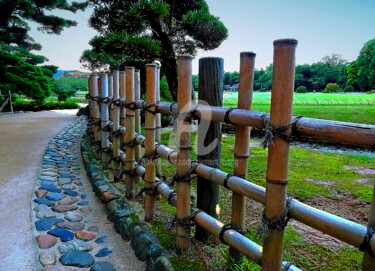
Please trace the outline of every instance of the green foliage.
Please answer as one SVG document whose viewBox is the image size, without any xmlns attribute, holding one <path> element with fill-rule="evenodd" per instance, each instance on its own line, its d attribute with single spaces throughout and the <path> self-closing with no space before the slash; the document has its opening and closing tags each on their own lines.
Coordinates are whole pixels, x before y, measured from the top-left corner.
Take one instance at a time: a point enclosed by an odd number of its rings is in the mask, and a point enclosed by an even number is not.
<svg viewBox="0 0 375 271">
<path fill-rule="evenodd" d="M 168 85 L 167 81 L 165 77 L 162 77 L 160 81 L 160 97 L 162 101 L 170 102 L 174 100 L 173 99 L 171 93 L 169 91 Z"/>
<path fill-rule="evenodd" d="M 294 91 L 297 93 L 307 93 L 307 88 L 304 86 L 300 86 Z"/>
<path fill-rule="evenodd" d="M 336 83 L 328 83 L 325 88 L 323 92 L 326 93 L 331 93 L 338 92 L 340 88 L 340 86 Z"/>
<path fill-rule="evenodd" d="M 50 95 L 50 91 L 49 82 L 48 78 L 44 75 L 41 68 L 26 62 L 20 57 L 12 54 L 5 51 L 0 51 L 0 90 L 5 91 L 11 90 L 13 94 L 16 93 L 23 94 L 30 98 L 35 100 L 37 103 L 41 103 L 44 99 Z"/>
<path fill-rule="evenodd" d="M 58 67 L 53 65 L 42 65 L 44 66 L 40 66 L 40 67 L 42 70 L 45 76 L 46 75 L 48 77 L 53 78 L 53 75 L 57 73 L 58 71 Z"/>
<path fill-rule="evenodd" d="M 193 91 L 198 91 L 199 87 L 198 82 L 198 75 L 192 75 L 192 81 Z"/>
<path fill-rule="evenodd" d="M 355 88 L 353 86 L 349 85 L 345 87 L 344 91 L 347 92 L 355 92 Z"/>
<path fill-rule="evenodd" d="M 235 72 L 237 71 L 233 72 L 230 75 L 230 77 L 229 84 L 232 85 L 238 84 L 240 79 L 239 76 L 240 78 L 239 72 Z"/>
<path fill-rule="evenodd" d="M 231 73 L 229 72 L 225 72 L 224 75 L 223 81 L 224 85 L 230 85 L 230 79 Z"/>
<path fill-rule="evenodd" d="M 369 91 L 375 88 L 375 39 L 369 41 L 365 44 L 361 50 L 357 60 L 358 71 L 357 75 L 359 76 L 357 81 L 361 91 Z"/>
<path fill-rule="evenodd" d="M 5 0 L 0 2 L 0 10 L 1 14 L 0 27 L 0 43 L 7 44 L 15 44 L 21 47 L 31 50 L 40 50 L 41 46 L 35 42 L 28 34 L 30 29 L 28 22 L 32 21 L 38 25 L 38 30 L 50 34 L 60 34 L 63 29 L 67 27 L 75 26 L 77 22 L 69 20 L 53 15 L 47 15 L 46 12 L 57 10 L 66 10 L 74 13 L 78 10 L 83 10 L 87 4 L 74 2 L 70 4 L 65 0 L 35 1 L 30 0 L 18 1 Z"/>
<path fill-rule="evenodd" d="M 13 106 L 14 110 L 19 111 L 38 111 L 45 110 L 66 109 L 75 109 L 79 108 L 79 105 L 74 101 L 70 100 L 64 101 L 66 102 L 54 101 L 44 102 L 28 101 L 20 99 L 16 99 L 13 103 Z"/>
<path fill-rule="evenodd" d="M 157 59 L 161 61 L 161 71 L 166 77 L 170 91 L 175 101 L 177 97 L 177 71 L 176 54 L 196 54 L 197 48 L 211 50 L 218 47 L 227 36 L 227 30 L 221 21 L 216 17 L 210 14 L 205 0 L 196 1 L 152 0 L 88 0 L 89 5 L 93 7 L 94 11 L 89 21 L 90 26 L 99 32 L 100 36 L 93 38 L 90 42 L 92 49 L 84 52 L 81 58 L 83 65 L 94 70 L 106 70 L 115 68 L 114 62 L 117 63 L 117 69 L 123 69 L 127 64 L 143 70 L 146 63 L 150 63 Z"/>
<path fill-rule="evenodd" d="M 70 77 L 64 77 L 57 80 L 56 79 L 55 85 L 53 90 L 58 96 L 58 100 L 61 101 L 65 101 L 70 97 L 74 96 L 77 91 L 87 91 L 87 79 L 81 79 Z"/>
</svg>

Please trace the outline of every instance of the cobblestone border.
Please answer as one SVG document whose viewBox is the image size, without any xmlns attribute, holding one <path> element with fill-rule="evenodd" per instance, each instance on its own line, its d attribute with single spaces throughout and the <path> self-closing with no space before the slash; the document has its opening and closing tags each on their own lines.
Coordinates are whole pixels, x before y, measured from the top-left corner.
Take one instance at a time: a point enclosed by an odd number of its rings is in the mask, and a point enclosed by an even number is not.
<svg viewBox="0 0 375 271">
<path fill-rule="evenodd" d="M 124 183 L 114 183 L 108 175 L 102 170 L 102 166 L 100 162 L 94 158 L 95 154 L 90 142 L 89 136 L 85 135 L 81 142 L 81 150 L 86 171 L 92 184 L 94 190 L 96 194 L 106 206 L 108 216 L 107 219 L 114 223 L 114 228 L 121 236 L 125 240 L 131 241 L 131 245 L 134 250 L 137 257 L 141 260 L 146 262 L 146 271 L 154 270 L 161 271 L 172 271 L 174 270 L 167 256 L 172 254 L 161 246 L 159 241 L 156 236 L 149 231 L 146 224 L 139 221 L 138 217 L 132 208 L 130 202 L 123 197 L 125 189 Z"/>
<path fill-rule="evenodd" d="M 108 262 L 112 255 L 112 249 L 106 246 L 106 236 L 99 235 L 101 231 L 100 227 L 94 225 L 91 205 L 87 199 L 87 195 L 81 179 L 82 169 L 82 163 L 79 156 L 79 143 L 87 127 L 86 117 L 79 117 L 76 121 L 69 125 L 49 142 L 36 178 L 31 207 L 32 226 L 34 233 L 34 246 L 36 253 L 36 270 L 49 271 L 74 271 L 85 270 L 98 271 L 102 270 L 109 271 L 115 271 L 114 267 Z"/>
</svg>

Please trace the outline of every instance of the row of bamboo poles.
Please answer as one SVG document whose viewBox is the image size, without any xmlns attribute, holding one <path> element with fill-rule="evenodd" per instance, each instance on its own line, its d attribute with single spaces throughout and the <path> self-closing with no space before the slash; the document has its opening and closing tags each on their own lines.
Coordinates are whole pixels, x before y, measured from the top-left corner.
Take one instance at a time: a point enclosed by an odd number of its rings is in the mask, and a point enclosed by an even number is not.
<svg viewBox="0 0 375 271">
<path fill-rule="evenodd" d="M 110 75 L 91 75 L 89 84 L 90 88 L 89 99 L 91 129 L 93 133 L 93 144 L 98 145 L 105 168 L 109 168 L 111 159 L 115 179 L 120 180 L 123 172 L 126 184 L 126 198 L 131 199 L 134 195 L 134 183 L 137 177 L 145 181 L 145 221 L 152 221 L 156 194 L 163 195 L 177 210 L 177 252 L 182 253 L 190 248 L 191 232 L 190 220 L 231 247 L 231 255 L 243 254 L 266 270 L 300 270 L 283 259 L 283 249 L 282 245 L 284 229 L 290 217 L 364 251 L 363 270 L 375 270 L 375 260 L 372 253 L 375 249 L 375 239 L 372 235 L 372 229 L 375 225 L 374 198 L 368 227 L 353 222 L 311 207 L 287 196 L 288 167 L 290 142 L 285 137 L 301 138 L 302 137 L 373 148 L 375 144 L 375 126 L 293 117 L 292 111 L 294 84 L 295 52 L 297 40 L 278 40 L 274 42 L 273 83 L 270 114 L 253 111 L 251 109 L 255 54 L 251 53 L 241 53 L 240 64 L 240 83 L 238 97 L 238 109 L 230 109 L 204 105 L 192 106 L 192 56 L 178 56 L 178 91 L 177 104 L 160 102 L 159 86 L 160 82 L 160 70 L 157 64 L 146 64 L 146 100 L 140 100 L 140 72 L 132 67 L 126 67 L 124 72 L 115 71 Z M 191 123 L 189 116 L 193 115 L 199 119 L 208 118 L 206 112 L 210 112 L 209 122 L 230 122 L 236 125 L 235 156 L 236 161 L 233 175 L 201 163 L 193 162 L 191 158 Z M 204 180 L 223 186 L 232 191 L 232 219 L 230 227 L 217 220 L 213 215 L 191 207 L 191 176 L 194 172 Z M 252 183 L 246 179 L 249 150 L 250 127 L 265 128 L 268 134 L 268 158 L 265 188 Z M 265 205 L 264 218 L 266 222 L 264 243 L 262 247 L 242 235 L 245 229 L 245 201 L 247 197 Z M 160 144 L 160 113 L 177 115 L 177 151 Z M 160 158 L 166 159 L 176 167 L 177 191 L 174 191 L 158 177 L 161 173 Z M 145 110 L 145 137 L 140 134 L 140 110 Z M 143 157 L 146 161 L 145 167 L 136 163 L 141 157 L 141 147 L 145 148 Z M 112 137 L 112 145 L 107 139 Z"/>
</svg>

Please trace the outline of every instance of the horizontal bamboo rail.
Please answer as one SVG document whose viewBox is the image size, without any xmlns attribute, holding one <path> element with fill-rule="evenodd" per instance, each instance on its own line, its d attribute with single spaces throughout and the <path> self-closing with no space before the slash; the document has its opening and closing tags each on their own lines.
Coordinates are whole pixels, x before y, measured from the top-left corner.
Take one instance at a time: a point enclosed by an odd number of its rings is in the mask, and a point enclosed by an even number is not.
<svg viewBox="0 0 375 271">
<path fill-rule="evenodd" d="M 291 135 L 297 139 L 307 139 L 323 141 L 341 144 L 346 144 L 356 146 L 371 148 L 375 148 L 375 126 L 362 124 L 326 120 L 303 117 L 298 119 L 293 128 Z M 231 122 L 237 125 L 248 126 L 259 129 L 265 129 L 266 124 L 269 120 L 269 114 L 267 113 L 257 111 L 240 109 L 234 109 L 228 114 Z M 204 118 L 204 116 L 211 116 L 211 120 L 214 121 L 224 122 L 226 113 L 228 109 L 223 107 L 203 106 L 204 105 L 196 107 L 195 112 L 195 116 L 198 118 Z M 161 113 L 171 113 L 170 108 L 172 103 L 164 102 L 159 102 L 157 106 L 157 111 Z M 142 109 L 143 105 L 142 106 L 143 101 L 139 100 L 136 102 L 137 108 Z M 173 112 L 176 112 L 176 105 L 172 105 Z"/>
<path fill-rule="evenodd" d="M 223 239 L 226 244 L 234 248 L 239 252 L 259 265 L 262 265 L 262 254 L 263 248 L 257 244 L 236 231 L 232 229 L 223 232 Z M 223 228 L 224 224 L 223 223 L 204 212 L 200 212 L 194 216 L 194 222 L 201 227 L 215 236 L 218 237 Z M 157 190 L 165 199 L 169 200 L 169 204 L 176 207 L 177 198 L 177 194 L 171 197 L 170 196 L 174 191 L 169 188 L 165 183 L 161 183 L 161 184 L 157 186 Z M 139 166 L 136 170 L 136 174 L 141 177 L 145 175 L 145 167 Z M 300 270 L 297 266 L 291 265 L 288 270 Z M 283 266 L 289 265 L 287 262 L 283 261 Z M 161 181 L 156 178 L 156 182 Z"/>
<path fill-rule="evenodd" d="M 312 207 L 305 204 L 293 198 L 290 202 L 290 208 L 289 213 L 290 217 L 304 224 L 358 248 L 360 247 L 366 234 L 367 230 L 365 226 Z M 242 178 L 235 176 L 227 177 L 228 174 L 218 169 L 207 166 L 202 164 L 198 164 L 195 173 L 207 180 L 223 186 L 227 178 L 227 185 L 228 189 L 260 203 L 264 205 L 266 192 L 265 188 L 250 182 Z M 157 154 L 166 159 L 173 165 L 177 165 L 177 151 L 163 145 L 159 145 L 157 149 Z M 136 135 L 136 142 L 140 145 L 144 145 L 145 137 L 141 135 Z M 370 240 L 371 249 L 375 252 L 375 236 Z"/>
</svg>

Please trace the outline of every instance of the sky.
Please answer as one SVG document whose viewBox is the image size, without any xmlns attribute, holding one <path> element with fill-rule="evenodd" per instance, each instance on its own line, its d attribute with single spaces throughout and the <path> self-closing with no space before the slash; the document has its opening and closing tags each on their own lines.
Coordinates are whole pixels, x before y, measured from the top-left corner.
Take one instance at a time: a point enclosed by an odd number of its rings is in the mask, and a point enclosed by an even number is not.
<svg viewBox="0 0 375 271">
<path fill-rule="evenodd" d="M 364 43 L 375 38 L 375 0 L 369 0 L 231 0 L 206 0 L 212 14 L 220 18 L 228 30 L 229 36 L 217 49 L 210 51 L 199 50 L 193 62 L 193 74 L 198 73 L 198 58 L 210 56 L 222 57 L 224 61 L 224 70 L 230 72 L 239 70 L 239 56 L 241 51 L 252 51 L 257 54 L 255 68 L 264 68 L 273 62 L 273 41 L 282 38 L 293 38 L 299 41 L 296 52 L 296 64 L 309 64 L 317 62 L 327 55 L 334 53 L 339 54 L 348 61 L 352 61 L 356 59 Z M 30 24 L 32 28 L 30 35 L 38 42 L 42 44 L 43 49 L 38 53 L 45 56 L 50 60 L 48 64 L 53 64 L 64 70 L 84 70 L 79 62 L 79 58 L 84 50 L 90 48 L 88 41 L 97 33 L 89 27 L 87 21 L 92 11 L 91 9 L 73 14 L 66 12 L 53 12 L 58 15 L 78 21 L 78 26 L 67 29 L 59 36 L 40 33 L 36 29 L 36 25 Z"/>
</svg>

